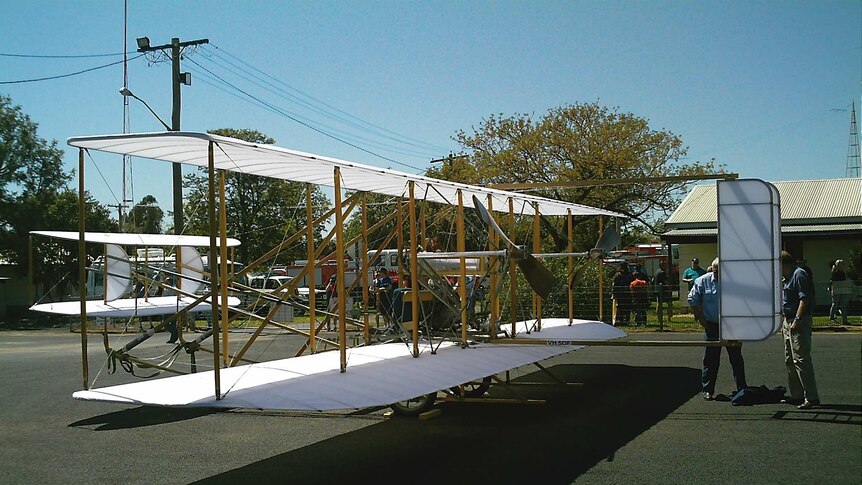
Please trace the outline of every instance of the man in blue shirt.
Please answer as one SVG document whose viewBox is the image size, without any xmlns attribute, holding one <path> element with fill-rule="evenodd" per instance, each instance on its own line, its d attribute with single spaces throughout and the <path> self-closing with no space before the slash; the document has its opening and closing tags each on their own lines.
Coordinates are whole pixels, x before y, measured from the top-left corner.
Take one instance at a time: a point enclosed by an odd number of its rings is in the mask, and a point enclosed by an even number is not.
<svg viewBox="0 0 862 485">
<path fill-rule="evenodd" d="M 780 258 L 784 278 L 783 297 L 784 322 L 782 329 L 785 346 L 785 363 L 788 375 L 790 398 L 785 402 L 799 404 L 798 409 L 809 409 L 820 404 L 811 356 L 812 320 L 814 301 L 814 289 L 810 271 L 796 264 L 794 257 L 786 251 L 782 251 Z"/>
<path fill-rule="evenodd" d="M 707 341 L 719 341 L 719 297 L 720 293 L 719 272 L 719 261 L 717 257 L 712 264 L 712 271 L 701 276 L 696 279 L 688 296 L 688 302 L 697 321 L 704 327 Z M 715 387 L 720 363 L 721 347 L 705 347 L 702 375 L 702 388 L 704 400 L 713 400 L 715 395 Z M 744 363 L 740 346 L 726 347 L 738 391 L 747 386 L 744 368 Z"/>
</svg>

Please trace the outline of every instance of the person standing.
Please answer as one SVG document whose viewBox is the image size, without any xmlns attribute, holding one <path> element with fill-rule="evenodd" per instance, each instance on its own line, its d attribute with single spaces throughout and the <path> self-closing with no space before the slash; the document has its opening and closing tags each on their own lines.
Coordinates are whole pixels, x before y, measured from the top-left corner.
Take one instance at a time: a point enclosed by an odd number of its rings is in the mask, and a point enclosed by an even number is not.
<svg viewBox="0 0 862 485">
<path fill-rule="evenodd" d="M 633 280 L 632 275 L 628 269 L 628 263 L 619 263 L 618 270 L 613 279 L 613 297 L 616 308 L 616 318 L 614 322 L 615 325 L 628 325 L 630 321 L 631 303 L 631 295 L 630 286 Z"/>
<path fill-rule="evenodd" d="M 719 298 L 720 292 L 719 261 L 717 257 L 712 263 L 712 271 L 696 279 L 688 296 L 688 302 L 697 320 L 704 328 L 706 341 L 716 341 L 720 340 L 719 329 Z M 713 401 L 715 394 L 715 389 L 720 362 L 721 347 L 711 347 L 707 346 L 704 353 L 702 373 L 702 390 L 704 399 Z M 727 346 L 727 351 L 736 384 L 737 391 L 747 387 L 743 359 L 740 346 Z"/>
<path fill-rule="evenodd" d="M 838 258 L 832 267 L 829 290 L 832 297 L 832 303 L 829 316 L 830 323 L 837 324 L 836 315 L 840 312 L 844 325 L 848 324 L 847 314 L 850 297 L 852 293 L 852 281 L 848 279 L 844 270 L 844 261 Z"/>
<path fill-rule="evenodd" d="M 324 319 L 327 331 L 337 330 L 338 324 L 337 320 L 334 321 L 333 316 L 337 310 L 337 306 L 339 294 L 337 280 L 337 275 L 331 275 L 326 286 L 325 291 L 328 300 L 327 309 L 327 313 Z"/>
<path fill-rule="evenodd" d="M 653 283 L 657 301 L 657 317 L 660 324 L 663 324 L 664 306 L 667 305 L 668 320 L 670 321 L 672 313 L 671 306 L 672 305 L 670 287 L 668 284 L 668 279 L 667 274 L 665 271 L 665 261 L 659 261 L 659 268 L 654 275 L 653 279 Z"/>
<path fill-rule="evenodd" d="M 688 284 L 688 290 L 689 292 L 693 289 L 694 280 L 706 274 L 706 270 L 699 266 L 699 258 L 695 257 L 691 260 L 691 266 L 684 271 L 682 275 L 682 280 Z"/>
<path fill-rule="evenodd" d="M 811 358 L 812 328 L 812 319 L 815 296 L 813 283 L 810 273 L 796 263 L 792 255 L 786 251 L 782 251 L 780 257 L 782 272 L 784 276 L 783 301 L 784 322 L 782 329 L 785 346 L 785 363 L 787 370 L 790 396 L 785 402 L 799 405 L 798 409 L 809 409 L 820 405 L 819 395 L 815 378 L 813 362 Z"/>
<path fill-rule="evenodd" d="M 641 326 L 645 326 L 647 322 L 647 310 L 649 309 L 651 300 L 651 291 L 649 282 L 649 278 L 641 266 L 632 274 L 633 280 L 630 286 L 636 325 Z"/>
<path fill-rule="evenodd" d="M 176 292 L 173 288 L 173 281 L 169 276 L 164 279 L 163 286 L 159 286 L 158 290 L 158 296 L 176 296 Z M 169 339 L 166 343 L 171 344 L 176 343 L 178 339 L 178 331 L 176 319 L 171 319 L 164 327 L 169 334 Z"/>
</svg>

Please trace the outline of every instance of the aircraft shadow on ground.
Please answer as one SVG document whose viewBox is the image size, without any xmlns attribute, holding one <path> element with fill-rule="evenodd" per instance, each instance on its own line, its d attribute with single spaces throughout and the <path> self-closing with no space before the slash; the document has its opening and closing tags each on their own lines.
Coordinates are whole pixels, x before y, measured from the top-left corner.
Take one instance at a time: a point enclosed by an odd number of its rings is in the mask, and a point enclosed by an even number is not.
<svg viewBox="0 0 862 485">
<path fill-rule="evenodd" d="M 139 407 L 112 412 L 77 421 L 68 425 L 70 427 L 90 427 L 95 426 L 94 430 L 101 431 L 136 428 L 171 423 L 190 419 L 225 411 L 221 409 L 201 408 L 175 408 L 143 406 Z"/>
<path fill-rule="evenodd" d="M 800 421 L 835 424 L 847 424 L 851 425 L 862 426 L 862 406 L 854 405 L 824 403 L 815 409 L 802 411 L 780 411 L 775 413 L 771 419 L 790 421 Z"/>
<path fill-rule="evenodd" d="M 550 370 L 568 382 L 580 382 L 585 385 L 551 388 L 546 386 L 530 387 L 527 392 L 519 390 L 525 397 L 549 400 L 543 405 L 527 405 L 444 403 L 440 418 L 424 421 L 413 418 L 396 418 L 299 449 L 278 455 L 205 479 L 199 483 L 231 483 L 250 481 L 302 483 L 339 481 L 431 483 L 448 480 L 505 483 L 568 483 L 601 461 L 613 459 L 615 451 L 664 418 L 700 391 L 700 369 L 667 367 L 633 367 L 622 365 L 557 365 Z M 535 381 L 548 381 L 545 374 L 537 372 L 525 377 Z"/>
</svg>

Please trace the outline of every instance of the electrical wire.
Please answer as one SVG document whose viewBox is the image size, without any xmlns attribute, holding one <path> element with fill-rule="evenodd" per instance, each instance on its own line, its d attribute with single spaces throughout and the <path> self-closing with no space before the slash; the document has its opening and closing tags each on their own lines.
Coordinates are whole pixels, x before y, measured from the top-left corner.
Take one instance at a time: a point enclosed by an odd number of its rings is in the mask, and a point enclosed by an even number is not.
<svg viewBox="0 0 862 485">
<path fill-rule="evenodd" d="M 95 54 L 83 55 L 40 55 L 22 54 L 4 53 L 0 53 L 0 57 L 34 58 L 39 59 L 63 59 L 86 58 L 112 57 L 124 55 L 123 51 L 118 53 Z"/>
<path fill-rule="evenodd" d="M 279 114 L 313 129 L 310 125 L 314 125 L 324 134 L 328 136 L 336 136 L 332 132 L 337 134 L 337 141 L 348 142 L 356 144 L 362 143 L 377 149 L 413 157 L 425 157 L 426 153 L 405 150 L 369 139 L 351 134 L 342 130 L 321 124 L 256 97 L 232 84 L 206 68 L 198 65 L 204 72 L 190 69 L 207 84 L 246 101 Z M 248 99 L 214 84 L 217 82 L 227 86 L 251 99 Z M 420 168 L 402 162 L 386 158 L 388 160 L 421 172 Z M 207 83 L 207 78 L 211 78 L 213 80 Z M 375 153 L 376 156 L 384 157 Z"/>
<path fill-rule="evenodd" d="M 207 68 L 201 65 L 192 59 L 187 59 L 188 61 L 202 69 L 221 82 L 229 86 L 235 90 L 265 106 L 269 109 L 289 119 L 323 135 L 374 156 L 390 162 L 410 168 L 419 172 L 423 171 L 423 169 L 413 166 L 379 154 L 327 132 L 309 123 L 299 119 L 298 117 L 245 91 L 214 73 Z"/>
<path fill-rule="evenodd" d="M 70 77 L 101 69 L 123 63 L 125 60 L 120 60 L 115 62 L 79 71 L 61 75 L 39 78 L 19 80 L 9 81 L 0 81 L 0 85 L 36 82 Z M 143 53 L 131 59 L 132 60 L 142 57 Z"/>
<path fill-rule="evenodd" d="M 277 83 L 294 92 L 316 103 L 344 116 L 339 116 L 329 112 L 328 114 L 338 120 L 350 124 L 344 117 L 352 119 L 361 124 L 391 135 L 398 138 L 390 138 L 402 143 L 415 146 L 420 148 L 424 147 L 436 152 L 449 150 L 441 146 L 425 142 L 396 132 L 375 124 L 368 122 L 349 113 L 324 102 L 296 88 L 273 76 L 252 65 L 238 57 L 233 55 L 216 45 L 211 44 L 209 45 L 218 52 L 212 52 L 212 54 L 226 62 L 238 68 L 240 67 L 219 55 L 222 53 L 232 58 L 264 76 L 273 80 Z M 309 102 L 301 101 L 296 96 L 290 95 L 293 98 L 308 106 L 312 106 Z M 273 85 L 265 81 L 268 84 Z"/>
</svg>

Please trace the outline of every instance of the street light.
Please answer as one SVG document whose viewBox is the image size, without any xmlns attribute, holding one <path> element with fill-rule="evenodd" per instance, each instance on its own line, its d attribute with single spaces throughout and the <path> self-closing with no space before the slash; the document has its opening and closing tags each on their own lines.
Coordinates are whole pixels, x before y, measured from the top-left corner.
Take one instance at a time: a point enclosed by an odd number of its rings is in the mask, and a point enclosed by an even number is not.
<svg viewBox="0 0 862 485">
<path fill-rule="evenodd" d="M 145 101 L 134 94 L 126 87 L 124 87 L 118 92 L 125 97 L 131 97 L 141 102 L 158 120 L 167 131 L 171 131 L 171 129 Z"/>
<path fill-rule="evenodd" d="M 151 46 L 149 37 L 141 37 L 136 39 L 139 52 L 144 53 L 156 51 L 161 51 L 169 56 L 172 63 L 172 92 L 173 98 L 172 121 L 171 126 L 167 131 L 180 131 L 181 84 L 191 85 L 191 75 L 187 73 L 181 73 L 180 66 L 181 55 L 184 48 L 209 43 L 208 39 L 200 39 L 181 43 L 179 38 L 172 38 L 170 44 Z M 172 165 L 173 178 L 174 234 L 183 234 L 182 175 L 181 163 L 175 162 Z"/>
</svg>

